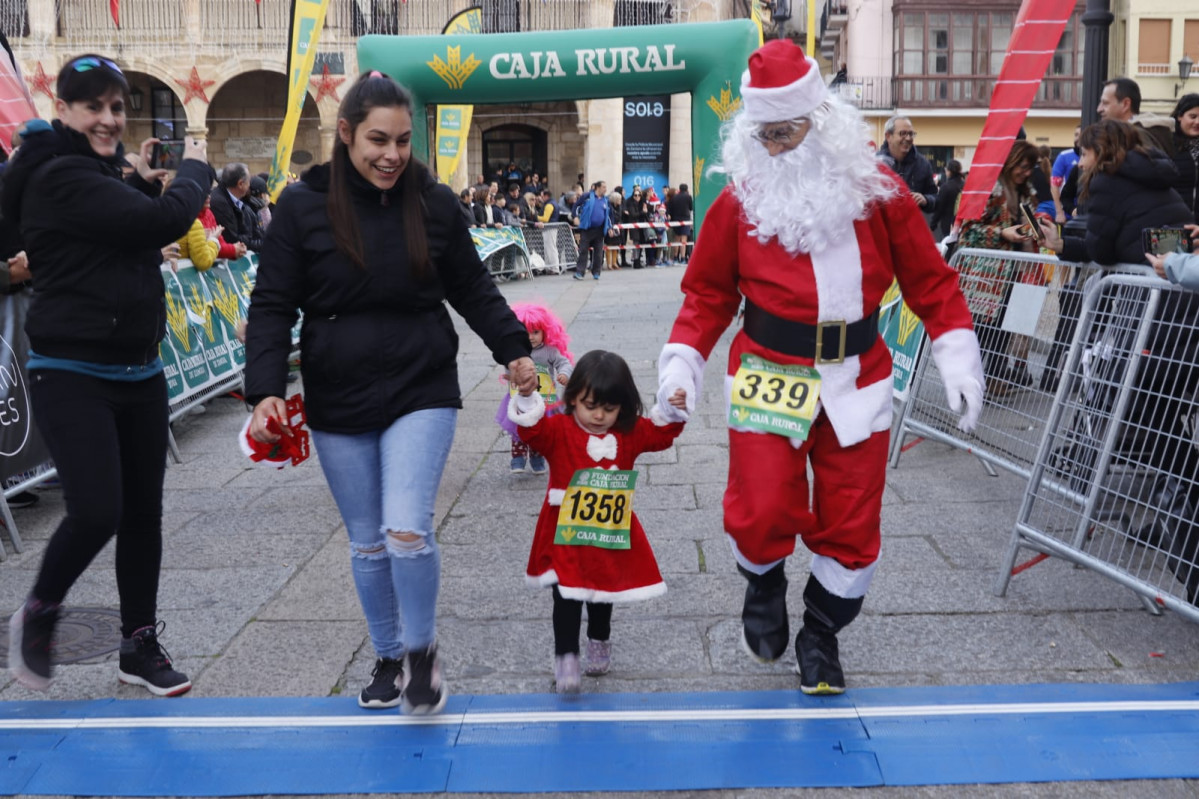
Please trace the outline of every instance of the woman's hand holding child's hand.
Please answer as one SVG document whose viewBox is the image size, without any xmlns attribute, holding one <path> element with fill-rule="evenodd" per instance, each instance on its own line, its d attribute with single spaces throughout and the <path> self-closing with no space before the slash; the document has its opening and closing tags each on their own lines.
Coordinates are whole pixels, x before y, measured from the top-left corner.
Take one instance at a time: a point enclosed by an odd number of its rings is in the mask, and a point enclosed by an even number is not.
<svg viewBox="0 0 1199 799">
<path fill-rule="evenodd" d="M 668 400 L 668 404 L 676 408 L 685 409 L 686 405 L 686 391 L 679 387 L 671 396 Z"/>
<path fill-rule="evenodd" d="M 526 356 L 516 359 L 508 364 L 509 379 L 517 388 L 521 395 L 529 396 L 538 388 L 538 380 L 535 366 L 531 358 Z"/>
</svg>

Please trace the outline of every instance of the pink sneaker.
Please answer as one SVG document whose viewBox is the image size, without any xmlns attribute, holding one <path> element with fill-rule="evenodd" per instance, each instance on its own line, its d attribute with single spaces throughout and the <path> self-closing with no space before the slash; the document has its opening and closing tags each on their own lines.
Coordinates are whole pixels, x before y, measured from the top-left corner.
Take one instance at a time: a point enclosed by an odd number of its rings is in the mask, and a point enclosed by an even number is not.
<svg viewBox="0 0 1199 799">
<path fill-rule="evenodd" d="M 556 656 L 554 664 L 554 674 L 556 691 L 561 694 L 577 694 L 581 688 L 581 681 L 579 668 L 578 655 L 574 653 L 569 653 L 564 655 Z"/>
<path fill-rule="evenodd" d="M 586 661 L 584 672 L 587 676 L 600 676 L 609 672 L 611 664 L 611 642 L 588 639 Z"/>
</svg>

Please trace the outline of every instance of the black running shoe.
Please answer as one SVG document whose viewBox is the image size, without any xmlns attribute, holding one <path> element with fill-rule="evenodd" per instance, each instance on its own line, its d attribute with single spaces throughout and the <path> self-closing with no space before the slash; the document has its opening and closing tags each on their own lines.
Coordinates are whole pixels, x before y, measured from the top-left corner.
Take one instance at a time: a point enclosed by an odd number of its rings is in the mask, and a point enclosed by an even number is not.
<svg viewBox="0 0 1199 799">
<path fill-rule="evenodd" d="M 358 703 L 360 707 L 375 709 L 391 708 L 400 704 L 402 695 L 401 688 L 403 673 L 403 659 L 378 658 L 372 672 L 372 682 L 360 692 Z"/>
<path fill-rule="evenodd" d="M 423 650 L 411 651 L 407 654 L 403 677 L 403 711 L 408 714 L 415 715 L 436 714 L 444 708 L 448 693 L 443 682 L 441 665 L 437 652 L 437 646 L 435 642 Z"/>
<path fill-rule="evenodd" d="M 178 696 L 190 690 L 192 685 L 187 676 L 173 669 L 169 655 L 158 641 L 158 634 L 166 625 L 161 621 L 155 626 L 149 626 L 137 629 L 129 639 L 123 638 L 120 645 L 119 668 L 119 680 L 124 683 L 141 686 L 158 696 Z"/>
<path fill-rule="evenodd" d="M 831 695 L 840 694 L 845 691 L 845 680 L 839 659 L 838 644 L 835 634 L 820 631 L 804 626 L 797 635 L 795 642 L 797 658 L 797 671 L 801 679 L 801 692 L 811 695 Z"/>
<path fill-rule="evenodd" d="M 49 687 L 52 677 L 51 650 L 52 638 L 60 612 L 60 606 L 29 600 L 12 615 L 9 626 L 9 667 L 17 681 L 30 689 L 44 691 Z"/>
</svg>

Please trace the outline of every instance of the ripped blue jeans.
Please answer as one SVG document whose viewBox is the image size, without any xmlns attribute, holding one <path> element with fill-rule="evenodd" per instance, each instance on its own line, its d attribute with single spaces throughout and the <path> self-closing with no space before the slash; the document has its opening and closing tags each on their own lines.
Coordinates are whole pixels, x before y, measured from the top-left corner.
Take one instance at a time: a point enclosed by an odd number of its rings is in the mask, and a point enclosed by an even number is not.
<svg viewBox="0 0 1199 799">
<path fill-rule="evenodd" d="M 376 654 L 380 657 L 398 658 L 408 651 L 424 649 L 436 640 L 435 614 L 440 580 L 440 553 L 432 530 L 436 494 L 454 435 L 458 409 L 440 408 L 417 411 L 401 417 L 384 430 L 348 435 L 312 430 L 312 437 L 324 473 L 349 534 L 353 577 Z"/>
</svg>

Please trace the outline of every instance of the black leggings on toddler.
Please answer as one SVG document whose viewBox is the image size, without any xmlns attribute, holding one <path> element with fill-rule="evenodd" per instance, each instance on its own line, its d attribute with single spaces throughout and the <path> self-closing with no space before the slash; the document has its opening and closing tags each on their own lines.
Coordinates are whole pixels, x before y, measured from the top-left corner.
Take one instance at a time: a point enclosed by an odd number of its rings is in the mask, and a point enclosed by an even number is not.
<svg viewBox="0 0 1199 799">
<path fill-rule="evenodd" d="M 558 586 L 552 588 L 554 601 L 553 614 L 553 623 L 555 642 L 555 655 L 579 654 L 579 635 L 581 630 L 583 602 L 564 598 L 559 591 Z M 610 637 L 611 620 L 613 607 L 612 603 L 587 602 L 588 622 L 587 633 L 590 640 L 607 641 Z"/>
</svg>

